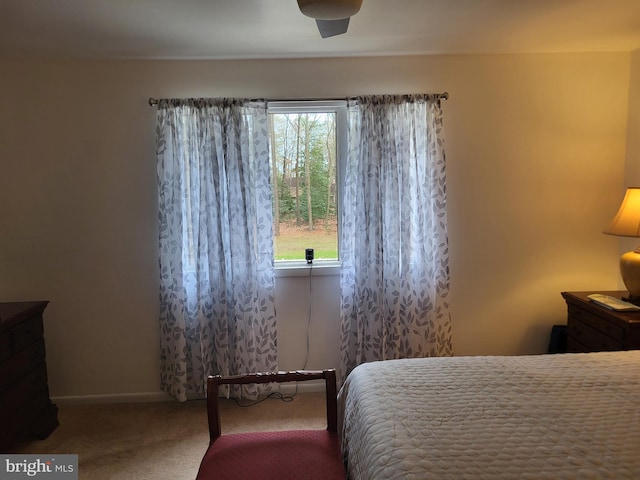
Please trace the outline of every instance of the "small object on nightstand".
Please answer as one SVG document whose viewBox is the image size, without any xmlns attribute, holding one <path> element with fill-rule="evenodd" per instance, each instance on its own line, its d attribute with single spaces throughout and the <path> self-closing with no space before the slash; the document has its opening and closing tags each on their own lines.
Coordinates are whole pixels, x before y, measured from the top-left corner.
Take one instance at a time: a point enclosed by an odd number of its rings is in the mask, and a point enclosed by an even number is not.
<svg viewBox="0 0 640 480">
<path fill-rule="evenodd" d="M 630 303 L 618 298 L 602 294 L 592 294 L 587 296 L 590 300 L 609 309 L 620 311 L 636 311 L 640 310 L 640 307 L 634 304 Z"/>
</svg>

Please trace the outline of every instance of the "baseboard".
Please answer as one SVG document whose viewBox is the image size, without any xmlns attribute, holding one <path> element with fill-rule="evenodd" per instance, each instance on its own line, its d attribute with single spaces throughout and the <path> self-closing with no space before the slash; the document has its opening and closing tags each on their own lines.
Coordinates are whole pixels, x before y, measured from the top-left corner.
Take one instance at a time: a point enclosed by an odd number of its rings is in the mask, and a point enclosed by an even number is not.
<svg viewBox="0 0 640 480">
<path fill-rule="evenodd" d="M 142 393 L 116 394 L 82 395 L 50 397 L 53 403 L 59 405 L 98 404 L 129 403 L 161 402 L 166 401 L 176 401 L 170 395 L 164 392 L 144 392 Z M 324 392 L 325 386 L 324 380 L 312 380 L 303 382 L 292 382 L 280 385 L 280 391 L 285 394 L 291 395 L 295 393 L 303 393 Z"/>
<path fill-rule="evenodd" d="M 140 403 L 151 402 L 174 401 L 171 396 L 164 392 L 145 392 L 141 393 L 117 394 L 82 395 L 50 397 L 53 403 L 59 405 L 92 404 L 125 403 Z"/>
</svg>

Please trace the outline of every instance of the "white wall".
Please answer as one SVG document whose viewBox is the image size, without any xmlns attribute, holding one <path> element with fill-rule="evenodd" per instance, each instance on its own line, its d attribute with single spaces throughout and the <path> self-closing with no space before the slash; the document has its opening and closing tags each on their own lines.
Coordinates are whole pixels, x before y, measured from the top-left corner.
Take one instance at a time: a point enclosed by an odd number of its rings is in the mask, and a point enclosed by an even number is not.
<svg viewBox="0 0 640 480">
<path fill-rule="evenodd" d="M 625 174 L 626 186 L 640 186 L 640 48 L 631 53 L 631 63 L 629 95 L 629 108 L 627 138 L 627 146 L 626 167 Z"/>
<path fill-rule="evenodd" d="M 627 146 L 625 176 L 625 180 L 624 187 L 640 186 L 640 49 L 632 51 L 631 60 L 630 85 L 629 92 L 629 107 L 627 137 Z M 621 238 L 620 243 L 620 254 L 636 249 L 640 244 L 637 238 Z M 624 195 L 624 188 L 621 188 L 619 196 L 619 203 Z M 621 278 L 619 284 L 620 289 L 625 289 L 624 285 Z"/>
<path fill-rule="evenodd" d="M 340 59 L 191 62 L 149 61 L 0 60 L 0 299 L 5 300 L 49 299 L 45 327 L 51 394 L 57 396 L 158 392 L 159 377 L 156 195 L 154 156 L 154 109 L 148 106 L 147 97 L 238 96 L 278 98 L 338 97 L 359 94 L 449 91 L 450 99 L 444 104 L 447 156 L 454 349 L 457 355 L 543 353 L 551 325 L 566 321 L 560 290 L 617 289 L 618 240 L 599 234 L 615 211 L 624 185 L 628 119 L 630 67 L 638 83 L 638 53 L 601 54 L 399 57 Z M 306 277 L 277 278 L 277 311 L 280 330 L 280 369 L 301 368 L 305 355 L 308 286 Z M 336 276 L 315 277 L 309 367 L 338 366 L 339 285 Z"/>
</svg>

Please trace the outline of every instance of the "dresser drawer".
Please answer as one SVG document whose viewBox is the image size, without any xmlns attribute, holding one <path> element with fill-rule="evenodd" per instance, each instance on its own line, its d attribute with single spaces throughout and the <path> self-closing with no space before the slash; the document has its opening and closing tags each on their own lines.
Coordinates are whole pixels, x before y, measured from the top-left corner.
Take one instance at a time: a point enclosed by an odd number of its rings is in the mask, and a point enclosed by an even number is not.
<svg viewBox="0 0 640 480">
<path fill-rule="evenodd" d="M 581 344 L 572 337 L 568 337 L 567 340 L 567 352 L 572 353 L 586 353 L 591 351 L 589 348 Z"/>
<path fill-rule="evenodd" d="M 0 362 L 8 358 L 12 355 L 11 342 L 11 336 L 10 332 L 5 332 L 0 334 Z"/>
<path fill-rule="evenodd" d="M 37 402 L 44 390 L 45 397 L 48 393 L 46 365 L 42 363 L 19 380 L 7 391 L 0 393 L 0 425 L 14 414 L 13 413 L 35 400 Z"/>
<path fill-rule="evenodd" d="M 0 422 L 2 422 L 2 435 L 0 435 L 0 445 L 3 450 L 16 439 L 30 432 L 39 428 L 38 422 L 45 416 L 47 411 L 54 406 L 51 404 L 46 386 L 41 387 L 32 391 L 29 396 L 16 403 L 14 395 L 10 394 L 3 399 L 0 399 L 0 404 L 7 405 L 11 405 L 10 410 L 6 410 L 4 406 L 1 407 L 0 414 Z"/>
<path fill-rule="evenodd" d="M 40 338 L 37 342 L 30 345 L 2 363 L 0 370 L 0 392 L 4 391 L 45 361 L 45 348 L 44 339 Z"/>
<path fill-rule="evenodd" d="M 570 318 L 568 324 L 568 338 L 583 345 L 591 351 L 614 351 L 623 349 L 623 343 L 603 334 L 602 332 L 592 327 L 589 322 L 586 322 L 582 319 Z"/>
<path fill-rule="evenodd" d="M 37 315 L 22 323 L 11 330 L 11 341 L 13 352 L 17 352 L 31 344 L 42 338 L 44 333 L 42 315 Z"/>
<path fill-rule="evenodd" d="M 568 323 L 577 322 L 587 325 L 591 328 L 605 334 L 609 337 L 622 343 L 624 342 L 625 334 L 624 328 L 615 324 L 611 321 L 577 307 L 572 307 L 568 309 Z"/>
</svg>

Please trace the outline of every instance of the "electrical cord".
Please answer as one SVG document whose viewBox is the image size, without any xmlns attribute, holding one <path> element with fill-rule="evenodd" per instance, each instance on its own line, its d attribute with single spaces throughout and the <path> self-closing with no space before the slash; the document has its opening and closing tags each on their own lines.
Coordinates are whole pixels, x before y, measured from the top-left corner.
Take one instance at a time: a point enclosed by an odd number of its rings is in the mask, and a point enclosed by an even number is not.
<svg viewBox="0 0 640 480">
<path fill-rule="evenodd" d="M 310 347 L 310 330 L 311 324 L 312 302 L 312 271 L 313 263 L 309 264 L 308 287 L 308 313 L 307 318 L 306 341 L 306 347 L 305 360 L 302 369 L 306 369 L 308 364 Z"/>
<path fill-rule="evenodd" d="M 309 264 L 308 285 L 308 302 L 306 338 L 306 348 L 304 365 L 303 365 L 302 370 L 306 369 L 308 364 L 310 347 L 310 332 L 312 308 L 312 263 Z M 238 398 L 233 398 L 234 402 L 240 407 L 250 407 L 258 404 L 270 399 L 278 399 L 285 402 L 291 402 L 298 393 L 298 388 L 299 382 L 296 382 L 296 386 L 293 394 L 289 395 L 285 395 L 278 391 L 276 392 L 272 392 L 264 397 L 255 401 L 248 403 L 242 403 Z"/>
<path fill-rule="evenodd" d="M 290 402 L 294 400 L 295 395 L 297 391 L 291 395 L 285 395 L 280 392 L 272 392 L 264 397 L 255 401 L 248 403 L 242 403 L 238 398 L 232 398 L 237 405 L 244 408 L 253 406 L 263 402 L 269 399 L 277 399 L 286 402 Z"/>
<path fill-rule="evenodd" d="M 308 287 L 308 309 L 306 335 L 306 345 L 305 360 L 303 365 L 302 370 L 306 369 L 308 364 L 310 347 L 310 330 L 311 324 L 312 302 L 312 270 L 313 264 L 309 262 Z M 299 382 L 296 382 L 296 384 L 294 392 L 291 396 L 291 400 L 286 401 L 291 401 L 298 394 L 298 390 Z"/>
</svg>

